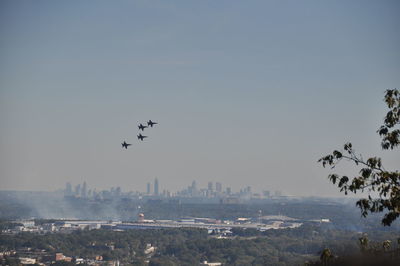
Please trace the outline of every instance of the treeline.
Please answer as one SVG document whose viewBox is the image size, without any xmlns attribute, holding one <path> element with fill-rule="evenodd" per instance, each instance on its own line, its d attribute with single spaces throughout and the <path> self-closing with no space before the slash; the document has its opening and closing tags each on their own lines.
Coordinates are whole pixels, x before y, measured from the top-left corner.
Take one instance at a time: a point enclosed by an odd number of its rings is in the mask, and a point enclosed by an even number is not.
<svg viewBox="0 0 400 266">
<path fill-rule="evenodd" d="M 347 256 L 360 253 L 360 248 L 358 242 L 359 234 L 346 231 L 328 229 L 321 226 L 307 225 L 294 229 L 260 231 L 237 229 L 233 231 L 236 236 L 232 239 L 217 239 L 209 236 L 205 230 L 195 229 L 130 230 L 122 232 L 118 232 L 102 230 L 80 231 L 69 234 L 52 234 L 40 235 L 29 233 L 23 233 L 16 235 L 0 235 L 0 250 L 20 249 L 26 247 L 45 250 L 51 253 L 61 252 L 68 256 L 74 257 L 93 258 L 99 255 L 103 256 L 104 260 L 118 260 L 122 263 L 138 265 L 144 265 L 145 260 L 150 259 L 144 252 L 148 243 L 157 248 L 150 260 L 150 265 L 195 265 L 204 260 L 224 263 L 226 265 L 300 265 L 307 261 L 318 261 L 322 250 L 327 247 L 336 255 Z M 378 240 L 387 239 L 396 242 L 396 236 L 391 233 L 381 232 L 375 235 L 371 232 L 370 239 Z"/>
</svg>

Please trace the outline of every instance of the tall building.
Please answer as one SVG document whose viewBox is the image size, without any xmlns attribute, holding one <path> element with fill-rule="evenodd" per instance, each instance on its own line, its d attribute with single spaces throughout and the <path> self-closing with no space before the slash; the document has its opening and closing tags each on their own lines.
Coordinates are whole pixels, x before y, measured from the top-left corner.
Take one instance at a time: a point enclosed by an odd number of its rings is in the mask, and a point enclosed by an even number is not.
<svg viewBox="0 0 400 266">
<path fill-rule="evenodd" d="M 159 179 L 155 178 L 154 185 L 154 195 L 158 196 L 159 194 L 159 185 L 158 180 Z"/>
<path fill-rule="evenodd" d="M 147 186 L 147 195 L 150 195 L 151 193 L 151 185 L 148 181 Z"/>
<path fill-rule="evenodd" d="M 229 187 L 226 188 L 226 193 L 227 195 L 231 195 L 231 188 Z"/>
<path fill-rule="evenodd" d="M 251 195 L 252 193 L 250 185 L 249 187 L 248 185 L 245 189 L 246 194 L 247 194 Z"/>
<path fill-rule="evenodd" d="M 80 196 L 81 186 L 80 184 L 79 184 L 75 186 L 75 194 L 74 192 L 75 196 Z"/>
<path fill-rule="evenodd" d="M 72 191 L 72 187 L 71 183 L 67 182 L 66 185 L 65 194 L 66 196 L 70 196 L 74 193 Z"/>
<path fill-rule="evenodd" d="M 193 181 L 191 186 L 190 189 L 190 195 L 193 197 L 197 196 L 197 194 L 198 194 L 196 181 Z"/>
<path fill-rule="evenodd" d="M 208 182 L 208 189 L 209 191 L 213 191 L 213 183 L 212 182 Z"/>
<path fill-rule="evenodd" d="M 121 196 L 122 190 L 120 189 L 122 188 L 118 186 L 115 190 L 115 196 L 117 196 L 117 197 Z"/>
<path fill-rule="evenodd" d="M 221 191 L 222 193 L 222 184 L 219 182 L 217 182 L 216 185 L 216 191 L 220 193 Z"/>
<path fill-rule="evenodd" d="M 87 196 L 87 185 L 86 181 L 84 181 L 81 191 L 81 197 L 86 198 Z"/>
</svg>

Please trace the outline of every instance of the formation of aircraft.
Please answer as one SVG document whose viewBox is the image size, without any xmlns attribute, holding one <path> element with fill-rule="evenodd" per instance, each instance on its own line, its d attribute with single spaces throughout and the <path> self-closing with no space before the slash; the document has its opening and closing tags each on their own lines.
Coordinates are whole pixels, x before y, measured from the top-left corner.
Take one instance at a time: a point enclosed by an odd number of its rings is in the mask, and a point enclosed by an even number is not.
<svg viewBox="0 0 400 266">
<path fill-rule="evenodd" d="M 142 132 L 143 132 L 145 128 L 151 127 L 151 128 L 155 125 L 159 123 L 155 122 L 152 122 L 154 121 L 150 120 L 148 121 L 147 122 L 147 126 L 142 124 L 143 123 L 139 123 L 138 127 L 139 131 L 142 130 Z M 138 141 L 139 140 L 143 141 L 145 137 L 146 138 L 149 136 L 142 135 L 140 132 L 138 136 L 137 134 Z M 121 142 L 122 148 L 128 149 L 128 145 L 129 146 L 133 144 L 128 143 L 127 144 L 125 140 L 122 144 Z"/>
</svg>

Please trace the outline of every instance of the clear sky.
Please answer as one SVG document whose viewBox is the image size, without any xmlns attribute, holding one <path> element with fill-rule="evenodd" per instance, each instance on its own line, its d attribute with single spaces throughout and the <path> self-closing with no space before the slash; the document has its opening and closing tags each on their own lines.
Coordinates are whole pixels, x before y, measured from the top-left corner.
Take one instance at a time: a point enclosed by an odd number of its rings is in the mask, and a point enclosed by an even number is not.
<svg viewBox="0 0 400 266">
<path fill-rule="evenodd" d="M 159 179 L 160 189 L 178 190 L 197 180 L 198 186 L 206 186 L 208 181 L 217 181 L 236 190 L 247 185 L 252 186 L 254 191 L 279 190 L 291 195 L 340 196 L 326 178 L 329 171 L 317 164 L 317 159 L 350 140 L 363 156 L 380 155 L 387 169 L 399 169 L 400 151 L 381 152 L 377 131 L 386 110 L 382 100 L 385 89 L 400 87 L 400 1 L 189 1 L 29 1 L 7 0 L 0 3 L 0 189 L 25 190 L 52 190 L 64 187 L 67 181 L 75 185 L 86 180 L 89 187 L 106 188 L 120 185 L 123 191 L 136 190 L 145 191 L 147 182 Z M 157 126 L 144 132 L 149 138 L 142 142 L 137 141 L 137 123 L 149 120 L 160 122 Z M 338 171 L 357 173 L 354 167 L 341 167 Z M 120 143 L 125 140 L 133 145 L 127 150 L 123 150 Z"/>
</svg>

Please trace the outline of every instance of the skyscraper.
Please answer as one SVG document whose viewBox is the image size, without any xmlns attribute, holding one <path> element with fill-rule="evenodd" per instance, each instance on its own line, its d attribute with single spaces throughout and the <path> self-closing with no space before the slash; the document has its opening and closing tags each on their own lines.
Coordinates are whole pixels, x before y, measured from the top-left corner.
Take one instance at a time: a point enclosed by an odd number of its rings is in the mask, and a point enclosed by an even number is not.
<svg viewBox="0 0 400 266">
<path fill-rule="evenodd" d="M 253 194 L 252 193 L 250 185 L 249 187 L 248 185 L 245 189 L 245 193 L 249 195 Z"/>
<path fill-rule="evenodd" d="M 67 182 L 66 185 L 65 194 L 66 196 L 70 196 L 74 193 L 72 191 L 72 187 L 71 183 Z"/>
<path fill-rule="evenodd" d="M 197 194 L 197 186 L 196 181 L 193 181 L 191 186 L 190 189 L 191 196 L 193 197 L 197 196 L 198 192 Z"/>
<path fill-rule="evenodd" d="M 159 194 L 159 185 L 158 180 L 159 179 L 155 178 L 154 185 L 154 195 L 158 196 Z"/>
<path fill-rule="evenodd" d="M 81 191 L 81 196 L 82 198 L 86 198 L 87 196 L 87 185 L 86 181 L 84 181 Z"/>
<path fill-rule="evenodd" d="M 151 191 L 151 185 L 148 181 L 147 186 L 147 195 L 150 195 Z"/>
<path fill-rule="evenodd" d="M 216 182 L 216 191 L 218 192 L 222 192 L 222 184 L 220 182 Z"/>
<path fill-rule="evenodd" d="M 213 183 L 212 182 L 208 182 L 208 189 L 209 191 L 213 191 Z"/>
<path fill-rule="evenodd" d="M 263 191 L 263 196 L 269 198 L 270 196 L 270 191 L 266 190 L 267 191 Z"/>
<path fill-rule="evenodd" d="M 78 197 L 80 196 L 81 186 L 80 184 L 79 184 L 75 186 L 75 196 L 79 196 Z"/>
</svg>

